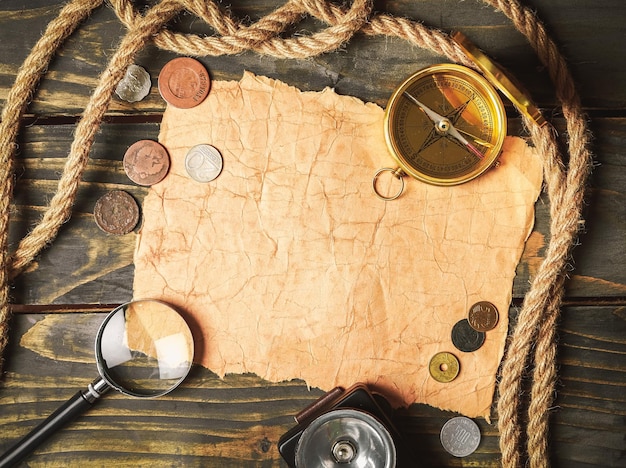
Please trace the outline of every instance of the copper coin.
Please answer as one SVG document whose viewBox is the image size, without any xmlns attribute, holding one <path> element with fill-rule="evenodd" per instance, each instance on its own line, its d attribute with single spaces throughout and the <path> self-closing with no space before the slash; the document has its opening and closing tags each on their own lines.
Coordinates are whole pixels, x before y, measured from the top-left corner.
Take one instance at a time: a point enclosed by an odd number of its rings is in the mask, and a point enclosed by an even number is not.
<svg viewBox="0 0 626 468">
<path fill-rule="evenodd" d="M 134 182 L 143 186 L 151 186 L 163 180 L 169 170 L 170 164 L 170 159 L 167 151 L 160 143 L 150 140 L 139 140 L 129 147 L 125 154 L 123 162 L 124 169 L 128 177 Z"/>
<path fill-rule="evenodd" d="M 434 355 L 429 362 L 429 374 L 438 382 L 446 383 L 453 380 L 458 376 L 460 369 L 460 363 L 456 356 L 448 352 L 441 352 Z"/>
<path fill-rule="evenodd" d="M 485 332 L 494 329 L 498 322 L 499 318 L 498 310 L 495 305 L 487 301 L 482 301 L 475 304 L 469 309 L 468 320 L 471 327 L 478 331 Z"/>
<path fill-rule="evenodd" d="M 96 203 L 94 210 L 95 221 L 99 228 L 107 233 L 118 235 L 126 234 L 132 231 L 139 221 L 139 208 L 134 198 L 126 192 L 119 190 L 115 190 L 107 193 L 100 198 Z"/>
<path fill-rule="evenodd" d="M 209 92 L 211 84 L 211 80 L 205 67 L 198 61 L 192 58 L 186 57 L 181 57 L 172 60 L 165 65 L 161 71 L 158 78 L 158 88 L 163 99 L 176 108 L 186 109 L 197 106 L 205 99 Z"/>
<path fill-rule="evenodd" d="M 454 325 L 451 335 L 452 341 L 455 347 L 461 351 L 466 352 L 471 352 L 475 351 L 481 347 L 485 340 L 485 333 L 476 330 L 471 327 L 467 319 L 462 319 Z"/>
</svg>

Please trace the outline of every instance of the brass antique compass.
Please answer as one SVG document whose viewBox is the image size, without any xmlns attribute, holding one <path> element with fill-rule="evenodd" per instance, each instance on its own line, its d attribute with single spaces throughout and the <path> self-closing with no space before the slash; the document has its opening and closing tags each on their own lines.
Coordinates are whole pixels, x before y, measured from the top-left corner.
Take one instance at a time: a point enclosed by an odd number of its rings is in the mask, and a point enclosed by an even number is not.
<svg viewBox="0 0 626 468">
<path fill-rule="evenodd" d="M 384 131 L 387 145 L 391 154 L 399 165 L 397 169 L 385 168 L 378 170 L 373 179 L 373 187 L 376 195 L 385 200 L 392 200 L 400 196 L 404 188 L 403 177 L 407 175 L 426 183 L 444 186 L 458 185 L 474 179 L 493 167 L 500 154 L 507 131 L 507 123 L 504 105 L 494 86 L 506 95 L 518 109 L 540 125 L 545 123 L 539 112 L 523 91 L 508 78 L 501 69 L 485 56 L 459 32 L 452 36 L 486 76 L 467 67 L 454 64 L 442 64 L 431 66 L 419 71 L 408 78 L 397 88 L 388 101 L 384 121 Z M 401 181 L 401 190 L 390 196 L 382 195 L 377 187 L 377 179 L 384 171 L 388 171 Z"/>
</svg>

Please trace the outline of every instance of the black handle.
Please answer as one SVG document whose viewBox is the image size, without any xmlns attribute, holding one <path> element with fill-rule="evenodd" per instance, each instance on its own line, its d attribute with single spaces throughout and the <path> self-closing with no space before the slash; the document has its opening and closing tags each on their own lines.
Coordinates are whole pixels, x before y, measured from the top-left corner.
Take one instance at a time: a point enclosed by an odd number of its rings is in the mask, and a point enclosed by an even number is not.
<svg viewBox="0 0 626 468">
<path fill-rule="evenodd" d="M 83 391 L 79 391 L 69 400 L 60 407 L 38 426 L 0 457 L 0 468 L 14 466 L 54 432 L 86 410 L 91 407 L 94 400 L 89 401 Z"/>
</svg>

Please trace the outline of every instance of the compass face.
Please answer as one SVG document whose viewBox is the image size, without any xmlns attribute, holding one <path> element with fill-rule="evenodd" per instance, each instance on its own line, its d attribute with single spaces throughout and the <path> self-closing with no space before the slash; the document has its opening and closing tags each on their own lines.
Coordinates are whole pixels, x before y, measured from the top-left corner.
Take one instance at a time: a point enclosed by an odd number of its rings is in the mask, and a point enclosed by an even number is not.
<svg viewBox="0 0 626 468">
<path fill-rule="evenodd" d="M 389 101 L 385 115 L 385 136 L 391 153 L 406 173 L 422 181 L 437 185 L 456 185 L 474 179 L 490 168 L 498 157 L 506 134 L 506 114 L 500 97 L 487 81 L 473 70 L 459 65 L 446 64 L 429 67 L 409 77 L 394 93 Z"/>
</svg>

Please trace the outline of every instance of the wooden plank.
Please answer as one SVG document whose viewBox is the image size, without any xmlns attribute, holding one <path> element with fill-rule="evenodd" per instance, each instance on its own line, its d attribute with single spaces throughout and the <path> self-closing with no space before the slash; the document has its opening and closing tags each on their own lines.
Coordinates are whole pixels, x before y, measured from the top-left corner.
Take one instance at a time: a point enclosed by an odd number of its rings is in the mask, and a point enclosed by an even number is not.
<svg viewBox="0 0 626 468">
<path fill-rule="evenodd" d="M 579 240 L 580 245 L 574 249 L 574 269 L 567 287 L 567 294 L 571 297 L 626 297 L 626 291 L 623 273 L 626 272 L 626 241 L 624 221 L 626 217 L 626 194 L 623 190 L 626 186 L 626 161 L 623 150 L 626 133 L 626 120 L 617 119 L 596 119 L 591 126 L 596 138 L 592 147 L 596 164 L 590 182 L 585 211 L 586 227 Z"/>
<path fill-rule="evenodd" d="M 558 360 L 560 379 L 557 389 L 558 397 L 554 408 L 553 423 L 551 430 L 552 449 L 555 459 L 562 461 L 555 466 L 577 467 L 598 465 L 607 466 L 623 466 L 626 446 L 624 438 L 624 419 L 626 415 L 626 313 L 624 306 L 612 307 L 573 307 L 565 309 L 559 329 L 560 340 Z"/>
<path fill-rule="evenodd" d="M 279 437 L 294 424 L 292 416 L 323 393 L 319 390 L 310 390 L 300 381 L 271 384 L 252 375 L 231 375 L 222 380 L 208 370 L 196 367 L 183 385 L 165 397 L 145 400 L 126 397 L 114 391 L 106 395 L 86 414 L 57 434 L 33 455 L 30 466 L 77 466 L 119 463 L 123 466 L 242 466 L 282 466 L 276 445 Z M 626 315 L 623 307 L 569 307 L 564 312 L 560 332 L 561 344 L 559 360 L 561 378 L 551 428 L 554 466 L 618 466 L 623 455 L 623 422 L 626 399 L 626 340 Z M 8 365 L 0 400 L 0 453 L 79 389 L 83 389 L 97 375 L 93 353 L 93 340 L 104 315 L 86 312 L 81 314 L 19 314 L 14 321 Z M 457 459 L 444 452 L 438 440 L 440 428 L 452 414 L 423 405 L 397 410 L 394 421 L 428 466 L 499 466 L 498 432 L 496 424 L 478 420 L 483 439 L 477 452 L 466 459 Z"/>
<path fill-rule="evenodd" d="M 121 163 L 126 148 L 135 141 L 146 138 L 157 139 L 158 123 L 132 124 L 104 124 L 96 140 L 88 167 L 84 175 L 72 216 L 50 248 L 41 255 L 33 269 L 17 278 L 12 302 L 25 304 L 104 303 L 119 303 L 132 298 L 132 263 L 135 235 L 111 236 L 100 231 L 95 224 L 92 213 L 96 200 L 109 189 L 127 189 L 140 203 L 147 190 L 132 183 L 125 175 Z M 587 208 L 587 228 L 574 252 L 573 264 L 575 268 L 568 283 L 568 296 L 573 298 L 622 297 L 626 295 L 626 252 L 624 248 L 623 221 L 626 217 L 626 173 L 622 142 L 626 133 L 626 119 L 595 119 L 595 151 L 598 163 L 593 175 Z M 38 221 L 45 206 L 56 190 L 56 183 L 72 138 L 73 125 L 36 125 L 24 129 L 16 171 L 18 175 L 11 238 L 14 245 Z M 521 299 L 528 290 L 529 282 L 542 260 L 549 237 L 549 201 L 543 197 L 536 205 L 536 224 L 528 242 L 514 282 L 514 297 Z"/>
<path fill-rule="evenodd" d="M 133 254 L 136 237 L 134 233 L 123 236 L 107 235 L 96 226 L 93 216 L 93 211 L 96 201 L 109 190 L 120 189 L 131 193 L 140 204 L 147 190 L 129 181 L 122 167 L 123 156 L 128 146 L 140 139 L 158 139 L 158 123 L 130 125 L 122 123 L 105 125 L 97 138 L 91 153 L 91 160 L 82 179 L 71 219 L 63 225 L 53 247 L 38 258 L 31 270 L 17 278 L 13 303 L 120 303 L 132 298 Z M 11 241 L 15 245 L 40 218 L 50 199 L 57 189 L 57 182 L 73 137 L 73 125 L 36 125 L 25 129 L 20 145 L 21 153 L 16 166 L 17 180 L 11 230 Z"/>
<path fill-rule="evenodd" d="M 568 59 L 586 108 L 590 111 L 597 164 L 588 196 L 586 228 L 574 253 L 566 300 L 579 305 L 565 308 L 559 328 L 559 387 L 551 424 L 551 450 L 554 467 L 623 466 L 626 449 L 623 438 L 625 365 L 626 239 L 624 235 L 626 170 L 623 150 L 626 132 L 626 62 L 618 59 L 625 37 L 626 3 L 621 0 L 599 2 L 523 0 L 538 12 Z M 114 101 L 109 112 L 115 123 L 105 124 L 97 138 L 71 220 L 63 226 L 58 239 L 14 285 L 11 296 L 19 312 L 13 320 L 8 366 L 0 394 L 0 453 L 96 375 L 91 346 L 103 313 L 62 308 L 47 311 L 42 304 L 118 303 L 131 298 L 133 236 L 107 236 L 94 225 L 91 213 L 96 199 L 109 188 L 125 188 L 141 201 L 146 191 L 127 181 L 120 164 L 125 148 L 139 138 L 156 138 L 164 104 L 154 86 L 149 97 L 137 105 Z M 171 395 L 155 400 L 135 400 L 113 393 L 73 424 L 58 434 L 28 462 L 33 466 L 137 465 L 172 466 L 283 466 L 276 449 L 277 438 L 292 425 L 292 415 L 322 393 L 298 381 L 271 384 L 251 375 L 228 376 L 222 381 L 206 369 L 196 368 L 184 385 Z M 70 144 L 75 120 L 82 110 L 125 29 L 105 6 L 96 11 L 60 51 L 28 110 L 31 115 L 21 137 L 11 238 L 14 243 L 35 223 L 52 194 Z M 305 60 L 279 60 L 246 53 L 228 57 L 202 58 L 214 79 L 239 79 L 244 70 L 277 78 L 307 91 L 328 87 L 383 106 L 394 87 L 410 72 L 443 59 L 393 38 L 357 36 L 340 51 Z M 376 2 L 377 8 L 447 30 L 460 29 L 516 75 L 548 113 L 558 118 L 553 89 L 530 47 L 505 18 L 478 0 L 401 2 Z M 0 108 L 20 66 L 48 22 L 55 17 L 65 0 L 0 1 Z M 441 425 L 452 415 L 421 405 L 397 412 L 395 420 L 417 449 L 421 460 L 431 466 L 499 466 L 497 426 L 478 421 L 484 438 L 477 452 L 468 459 L 455 459 L 445 453 L 438 442 Z M 537 222 L 521 262 L 514 285 L 515 304 L 519 304 L 545 252 L 549 231 L 549 202 L 542 198 L 537 205 Z M 235 16 L 256 19 L 281 4 L 282 0 L 236 1 L 230 6 Z M 156 81 L 160 68 L 176 54 L 147 47 L 137 58 Z M 212 33 L 206 25 L 186 13 L 172 27 L 183 32 Z M 55 324 L 48 334 L 22 338 L 40 319 Z M 307 21 L 302 27 L 306 33 L 322 27 L 317 21 Z M 521 132 L 513 111 L 508 110 L 514 134 Z M 27 303 L 41 304 L 30 314 Z"/>
<path fill-rule="evenodd" d="M 357 35 L 344 50 L 304 60 L 284 60 L 247 53 L 230 56 L 202 58 L 214 79 L 239 79 L 245 70 L 275 78 L 289 78 L 290 84 L 306 90 L 320 90 L 327 86 L 334 87 L 340 94 L 348 94 L 383 105 L 394 88 L 402 79 L 421 67 L 443 60 L 430 52 L 413 46 L 400 39 Z M 548 2 L 531 2 L 567 56 L 585 104 L 589 108 L 621 109 L 626 102 L 626 89 L 616 84 L 626 82 L 626 64 L 614 58 L 625 38 L 621 19 L 626 15 L 626 4 L 620 0 L 607 0 L 591 8 L 588 3 L 563 0 Z M 406 0 L 376 6 L 393 15 L 409 18 L 446 31 L 461 29 L 491 55 L 516 74 L 542 106 L 553 106 L 554 92 L 543 68 L 538 62 L 531 48 L 505 17 L 478 0 L 442 3 L 436 0 L 416 2 Z M 29 111 L 39 115 L 76 115 L 81 113 L 101 73 L 125 30 L 110 8 L 103 7 L 95 11 L 75 35 L 70 38 L 53 62 Z M 0 43 L 11 45 L 0 49 L 0 100 L 4 100 L 20 65 L 49 21 L 54 18 L 63 2 L 36 1 L 24 5 L 20 0 L 4 0 L 0 14 Z M 233 1 L 230 9 L 237 17 L 255 20 L 284 2 L 277 0 L 253 2 Z M 111 108 L 112 113 L 161 112 L 164 106 L 154 87 L 148 99 L 137 104 L 127 104 L 116 99 Z M 137 58 L 137 63 L 149 70 L 154 83 L 163 64 L 175 55 L 149 46 Z M 174 29 L 185 33 L 212 34 L 211 28 L 188 13 L 175 22 Z M 315 21 L 307 21 L 303 27 L 305 35 L 324 26 Z"/>
</svg>

